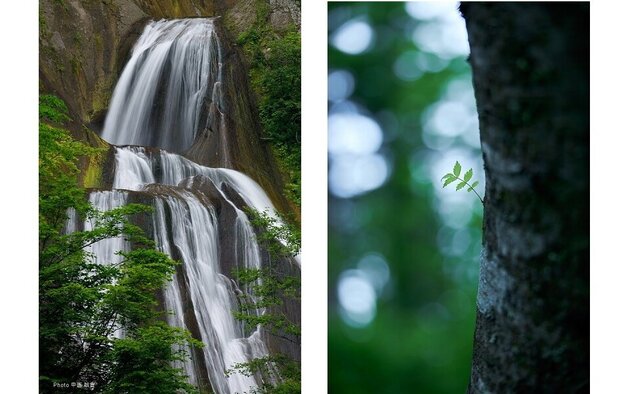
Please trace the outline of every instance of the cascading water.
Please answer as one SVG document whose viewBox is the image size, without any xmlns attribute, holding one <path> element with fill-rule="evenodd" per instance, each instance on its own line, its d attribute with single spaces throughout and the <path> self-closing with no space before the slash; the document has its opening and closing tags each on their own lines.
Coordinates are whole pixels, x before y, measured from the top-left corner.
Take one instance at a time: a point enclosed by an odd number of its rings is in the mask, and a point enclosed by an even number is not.
<svg viewBox="0 0 630 394">
<path fill-rule="evenodd" d="M 268 211 L 275 216 L 272 202 L 264 191 L 257 183 L 247 176 L 237 171 L 224 168 L 211 168 L 199 165 L 179 155 L 160 150 L 153 154 L 148 153 L 143 147 L 116 147 L 116 171 L 114 179 L 114 187 L 124 189 L 139 190 L 148 183 L 158 183 L 166 185 L 177 186 L 184 180 L 197 176 L 203 176 L 208 178 L 220 189 L 223 184 L 227 185 L 239 194 L 246 204 L 260 211 Z"/>
<path fill-rule="evenodd" d="M 226 377 L 225 371 L 233 365 L 269 355 L 261 326 L 250 332 L 232 316 L 238 304 L 237 294 L 249 289 L 239 289 L 221 265 L 221 256 L 234 256 L 234 266 L 261 268 L 261 255 L 253 229 L 246 215 L 239 207 L 243 205 L 275 215 L 273 204 L 262 188 L 246 175 L 230 169 L 205 167 L 163 149 L 182 153 L 192 146 L 198 132 L 212 116 L 222 116 L 220 44 L 211 19 L 187 19 L 153 22 L 148 25 L 139 39 L 114 91 L 102 135 L 105 140 L 116 145 L 139 145 L 117 147 L 112 191 L 92 191 L 89 199 L 98 210 L 108 210 L 125 204 L 132 193 L 140 193 L 153 201 L 152 235 L 159 249 L 182 263 L 173 279 L 163 291 L 163 305 L 172 313 L 167 317 L 169 324 L 188 329 L 206 345 L 200 352 L 189 348 L 190 359 L 178 365 L 188 374 L 190 383 L 201 388 L 208 386 L 217 394 L 244 393 L 259 387 L 261 377 L 236 374 Z M 126 250 L 130 247 L 121 238 L 98 242 L 89 249 L 99 263 L 118 262 L 117 250 Z M 224 202 L 233 214 L 229 228 L 221 225 L 216 201 Z M 222 243 L 219 238 L 226 232 L 230 232 L 229 243 Z M 78 228 L 73 220 L 65 227 L 70 230 Z M 88 230 L 92 224 L 85 222 L 84 227 Z"/>
<path fill-rule="evenodd" d="M 271 201 L 260 185 L 246 175 L 234 170 L 223 168 L 211 168 L 199 165 L 179 155 L 160 150 L 152 154 L 141 147 L 116 147 L 116 165 L 117 169 L 113 183 L 115 188 L 135 190 L 139 190 L 143 185 L 154 182 L 166 185 L 176 186 L 186 180 L 182 185 L 188 185 L 192 177 L 203 176 L 209 178 L 221 194 L 239 212 L 239 216 L 247 216 L 239 210 L 221 190 L 223 185 L 227 185 L 239 195 L 247 205 L 261 212 L 266 212 L 276 220 L 282 221 L 277 215 Z M 301 263 L 299 254 L 296 258 L 296 263 Z"/>
<path fill-rule="evenodd" d="M 199 326 L 202 341 L 206 344 L 204 351 L 205 363 L 213 383 L 221 386 L 213 388 L 218 392 L 247 392 L 251 386 L 255 386 L 256 382 L 253 378 L 238 374 L 231 376 L 226 382 L 224 371 L 236 363 L 248 361 L 248 355 L 252 354 L 250 342 L 260 341 L 259 337 L 244 338 L 244 333 L 238 330 L 238 325 L 232 316 L 232 310 L 237 306 L 231 281 L 219 272 L 218 262 L 219 254 L 216 216 L 212 208 L 208 209 L 190 192 L 182 191 L 177 198 L 169 196 L 164 197 L 172 217 L 171 229 L 174 246 L 178 249 L 188 280 L 188 286 L 196 320 Z M 177 316 L 177 307 L 174 313 L 178 323 L 184 316 Z M 165 227 L 167 222 L 157 223 L 160 228 Z M 175 293 L 177 290 L 174 283 L 170 286 Z M 181 294 L 174 298 L 179 299 Z"/>
<path fill-rule="evenodd" d="M 115 88 L 106 119 L 102 137 L 112 144 L 127 144 L 159 147 L 177 152 L 182 152 L 191 146 L 200 127 L 204 127 L 202 116 L 209 113 L 203 110 L 209 88 L 213 97 L 220 88 L 220 48 L 218 39 L 213 27 L 213 21 L 208 19 L 186 19 L 184 20 L 163 20 L 151 23 L 147 26 L 135 46 L 130 59 L 123 71 Z M 216 96 L 214 102 L 220 103 Z"/>
</svg>

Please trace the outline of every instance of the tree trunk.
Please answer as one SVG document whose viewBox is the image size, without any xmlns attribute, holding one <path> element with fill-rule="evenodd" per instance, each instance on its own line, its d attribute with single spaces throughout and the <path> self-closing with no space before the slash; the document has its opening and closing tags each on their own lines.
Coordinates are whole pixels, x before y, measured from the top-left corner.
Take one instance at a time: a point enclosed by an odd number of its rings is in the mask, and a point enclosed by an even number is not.
<svg viewBox="0 0 630 394">
<path fill-rule="evenodd" d="M 587 392 L 589 383 L 589 13 L 589 3 L 462 3 L 461 10 L 466 20 L 471 50 L 470 60 L 479 115 L 482 148 L 486 177 L 483 237 L 472 370 L 468 393 L 564 393 Z"/>
</svg>

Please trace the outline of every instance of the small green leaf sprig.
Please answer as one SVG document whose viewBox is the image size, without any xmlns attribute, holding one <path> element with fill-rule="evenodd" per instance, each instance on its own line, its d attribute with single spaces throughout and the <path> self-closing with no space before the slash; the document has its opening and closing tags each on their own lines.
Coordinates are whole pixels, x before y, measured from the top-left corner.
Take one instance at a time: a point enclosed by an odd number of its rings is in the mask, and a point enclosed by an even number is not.
<svg viewBox="0 0 630 394">
<path fill-rule="evenodd" d="M 467 186 L 467 192 L 474 192 L 477 196 L 483 205 L 484 201 L 480 196 L 474 188 L 479 184 L 479 181 L 474 181 L 471 185 L 470 182 L 473 176 L 473 169 L 471 168 L 464 174 L 463 178 L 460 178 L 462 168 L 459 162 L 457 160 L 451 173 L 445 174 L 442 178 L 443 184 L 443 188 L 452 183 L 456 181 L 460 181 L 456 187 L 456 191 L 460 190 Z"/>
</svg>

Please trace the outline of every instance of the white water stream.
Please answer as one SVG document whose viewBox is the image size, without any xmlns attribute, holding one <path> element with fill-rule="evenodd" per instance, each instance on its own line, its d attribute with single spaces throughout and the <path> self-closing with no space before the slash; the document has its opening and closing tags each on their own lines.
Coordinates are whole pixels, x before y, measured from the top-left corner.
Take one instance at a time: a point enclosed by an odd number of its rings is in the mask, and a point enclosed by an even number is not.
<svg viewBox="0 0 630 394">
<path fill-rule="evenodd" d="M 239 217 L 243 216 L 247 220 L 245 214 L 232 203 L 227 195 L 222 192 L 222 186 L 226 185 L 237 193 L 246 205 L 260 212 L 265 212 L 280 223 L 281 219 L 277 214 L 272 202 L 260 185 L 246 175 L 234 170 L 223 168 L 211 168 L 199 165 L 179 155 L 160 150 L 150 155 L 143 147 L 134 146 L 116 147 L 116 166 L 117 170 L 114 179 L 114 187 L 119 189 L 140 190 L 147 184 L 154 183 L 175 186 L 190 186 L 191 177 L 203 176 L 208 178 L 227 201 L 237 210 Z M 295 259 L 299 265 L 301 259 L 299 255 Z"/>
<path fill-rule="evenodd" d="M 113 145 L 129 144 L 159 147 L 173 151 L 182 152 L 191 146 L 199 129 L 204 103 L 209 87 L 213 96 L 220 92 L 220 62 L 221 50 L 212 19 L 163 20 L 149 24 L 135 45 L 130 59 L 124 69 L 114 91 L 106 119 L 102 137 Z M 216 101 L 220 104 L 219 97 L 212 97 Z"/>
</svg>

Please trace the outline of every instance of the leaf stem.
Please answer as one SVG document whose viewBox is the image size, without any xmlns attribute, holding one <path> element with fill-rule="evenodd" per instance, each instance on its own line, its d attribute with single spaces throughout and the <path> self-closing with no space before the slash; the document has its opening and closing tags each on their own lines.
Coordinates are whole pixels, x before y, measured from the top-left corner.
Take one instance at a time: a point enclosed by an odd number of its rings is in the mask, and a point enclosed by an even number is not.
<svg viewBox="0 0 630 394">
<path fill-rule="evenodd" d="M 456 176 L 455 178 L 463 182 L 470 187 L 475 194 L 476 194 L 480 201 L 481 201 L 482 205 L 484 205 L 484 201 L 477 192 L 468 182 L 463 179 Z"/>
</svg>

